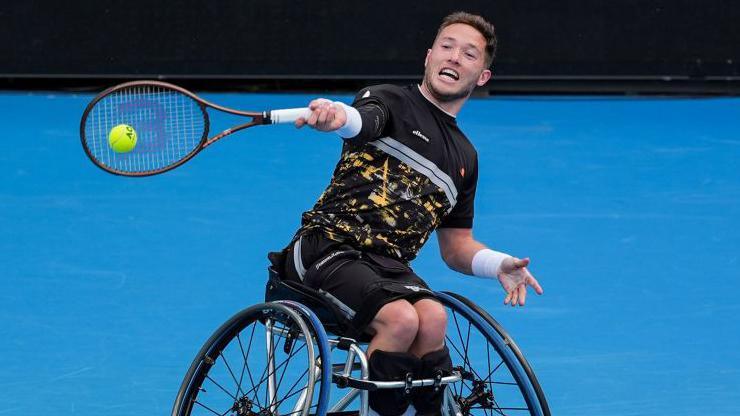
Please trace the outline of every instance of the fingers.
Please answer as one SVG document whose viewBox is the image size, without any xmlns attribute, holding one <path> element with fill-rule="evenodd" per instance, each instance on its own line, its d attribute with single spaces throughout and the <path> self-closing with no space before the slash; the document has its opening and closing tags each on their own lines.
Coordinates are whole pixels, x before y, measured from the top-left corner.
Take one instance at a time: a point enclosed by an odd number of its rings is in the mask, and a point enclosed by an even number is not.
<svg viewBox="0 0 740 416">
<path fill-rule="evenodd" d="M 513 294 L 512 299 L 511 306 L 514 307 L 518 304 L 518 305 L 523 307 L 526 299 L 526 285 L 518 285 L 512 292 Z"/>
<path fill-rule="evenodd" d="M 512 290 L 511 295 L 512 293 L 511 299 L 511 303 L 509 304 L 513 307 L 515 307 L 516 306 L 518 302 L 519 294 L 518 286 Z"/>
<path fill-rule="evenodd" d="M 526 286 L 522 284 L 516 287 L 507 293 L 507 295 L 504 301 L 504 304 L 514 307 L 518 305 L 523 306 L 525 305 L 527 293 Z"/>
<path fill-rule="evenodd" d="M 314 110 L 322 108 L 332 103 L 331 102 L 331 101 L 327 99 L 323 98 L 313 99 L 309 104 L 309 109 L 313 111 Z"/>
<path fill-rule="evenodd" d="M 329 131 L 332 122 L 333 122 L 336 111 L 336 109 L 330 104 L 315 109 L 308 121 L 308 124 L 312 127 L 318 130 L 325 131 Z"/>
<path fill-rule="evenodd" d="M 299 128 L 306 124 L 313 128 L 322 131 L 333 131 L 344 125 L 346 118 L 343 109 L 339 109 L 331 101 L 321 98 L 310 102 L 309 108 L 312 112 L 308 119 L 306 120 L 300 119 L 296 121 L 295 125 Z"/>
<path fill-rule="evenodd" d="M 308 108 L 312 111 L 311 115 L 307 119 L 302 117 L 297 119 L 294 123 L 296 128 L 301 128 L 307 124 L 310 126 L 315 128 L 318 118 L 321 114 L 321 110 L 331 103 L 328 99 L 319 98 L 319 99 L 312 100 L 309 104 Z"/>
<path fill-rule="evenodd" d="M 530 259 L 526 258 L 520 259 L 512 257 L 504 260 L 501 268 L 506 270 L 503 275 L 499 275 L 499 280 L 507 293 L 504 303 L 513 307 L 517 305 L 524 306 L 526 302 L 527 292 L 527 285 L 531 286 L 537 294 L 542 295 L 544 291 L 536 279 L 532 276 L 527 267 L 530 263 Z M 517 286 L 511 287 L 512 283 Z"/>
<path fill-rule="evenodd" d="M 308 119 L 307 118 L 306 123 L 310 126 L 315 128 L 319 117 L 322 111 L 327 104 L 322 103 L 318 100 L 315 100 L 310 103 L 309 108 L 312 112 Z"/>
<path fill-rule="evenodd" d="M 527 292 L 526 287 L 526 285 L 522 285 L 517 288 L 517 289 L 519 293 L 519 298 L 518 298 L 520 307 L 525 305 L 525 304 Z"/>
<path fill-rule="evenodd" d="M 543 295 L 544 291 L 538 282 L 534 277 L 530 275 L 527 282 L 530 286 L 532 286 L 535 291 L 538 295 Z"/>
</svg>

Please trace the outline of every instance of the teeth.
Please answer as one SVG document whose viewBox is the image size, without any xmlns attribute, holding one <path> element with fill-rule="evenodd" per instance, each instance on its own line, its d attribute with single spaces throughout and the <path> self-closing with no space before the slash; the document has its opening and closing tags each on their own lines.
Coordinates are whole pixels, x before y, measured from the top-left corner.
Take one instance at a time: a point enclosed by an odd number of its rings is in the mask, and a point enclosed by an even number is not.
<svg viewBox="0 0 740 416">
<path fill-rule="evenodd" d="M 459 77 L 458 73 L 453 70 L 449 69 L 442 69 L 439 74 L 448 76 L 458 81 Z"/>
</svg>

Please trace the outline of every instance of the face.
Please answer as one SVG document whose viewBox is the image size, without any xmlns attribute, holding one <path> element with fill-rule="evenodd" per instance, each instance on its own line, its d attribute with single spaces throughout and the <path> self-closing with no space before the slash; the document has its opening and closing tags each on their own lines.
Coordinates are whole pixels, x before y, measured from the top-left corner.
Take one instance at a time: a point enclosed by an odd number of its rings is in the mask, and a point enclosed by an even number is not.
<svg viewBox="0 0 740 416">
<path fill-rule="evenodd" d="M 483 86 L 491 78 L 491 71 L 486 68 L 485 41 L 483 35 L 474 28 L 465 24 L 458 23 L 447 26 L 443 29 L 435 40 L 425 59 L 425 67 L 424 84 L 439 102 L 447 102 L 467 98 L 476 86 Z"/>
</svg>

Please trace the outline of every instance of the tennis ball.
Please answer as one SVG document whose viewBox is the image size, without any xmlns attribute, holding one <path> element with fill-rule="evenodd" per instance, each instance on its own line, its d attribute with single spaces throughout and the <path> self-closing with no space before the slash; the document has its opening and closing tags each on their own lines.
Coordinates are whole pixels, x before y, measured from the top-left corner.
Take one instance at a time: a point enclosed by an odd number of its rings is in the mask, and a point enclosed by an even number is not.
<svg viewBox="0 0 740 416">
<path fill-rule="evenodd" d="M 118 153 L 126 153 L 132 151 L 136 145 L 137 141 L 137 135 L 135 130 L 131 126 L 124 124 L 119 124 L 110 130 L 108 141 L 111 148 Z"/>
</svg>

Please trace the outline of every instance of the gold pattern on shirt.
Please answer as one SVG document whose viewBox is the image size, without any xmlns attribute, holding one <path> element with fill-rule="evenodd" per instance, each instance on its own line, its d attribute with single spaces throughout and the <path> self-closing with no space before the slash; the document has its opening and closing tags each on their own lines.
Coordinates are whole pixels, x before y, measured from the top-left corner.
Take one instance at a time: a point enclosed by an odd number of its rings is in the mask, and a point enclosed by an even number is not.
<svg viewBox="0 0 740 416">
<path fill-rule="evenodd" d="M 380 195 L 374 192 L 371 193 L 368 198 L 373 202 L 379 206 L 384 207 L 389 204 L 387 192 L 388 176 L 388 159 L 387 157 L 383 166 L 383 173 L 382 177 L 383 179 L 382 186 L 382 190 Z"/>
<path fill-rule="evenodd" d="M 450 206 L 444 191 L 428 178 L 397 159 L 372 146 L 366 146 L 359 150 L 343 152 L 330 183 L 311 211 L 304 213 L 301 231 L 318 230 L 331 240 L 343 242 L 349 241 L 375 252 L 407 261 L 413 259 L 432 231 L 438 226 Z"/>
</svg>

